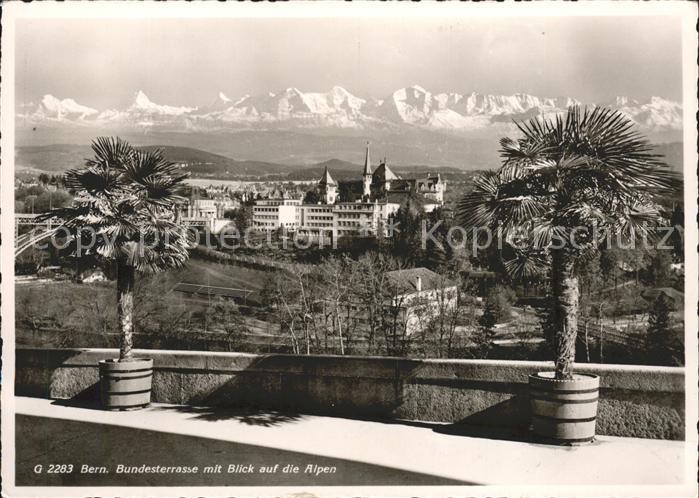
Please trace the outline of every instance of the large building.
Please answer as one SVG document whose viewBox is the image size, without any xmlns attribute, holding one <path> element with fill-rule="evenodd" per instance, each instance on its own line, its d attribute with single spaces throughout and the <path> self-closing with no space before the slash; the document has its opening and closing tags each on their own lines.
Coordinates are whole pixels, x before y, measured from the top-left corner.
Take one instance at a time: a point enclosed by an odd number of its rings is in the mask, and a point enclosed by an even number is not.
<svg viewBox="0 0 699 498">
<path fill-rule="evenodd" d="M 187 218 L 211 219 L 213 218 L 220 219 L 224 218 L 225 212 L 240 207 L 240 202 L 231 198 L 226 195 L 217 194 L 207 198 L 196 197 L 194 196 L 187 198 L 181 207 L 181 215 Z"/>
<path fill-rule="evenodd" d="M 253 221 L 252 225 L 255 230 L 262 231 L 269 231 L 284 228 L 288 230 L 296 230 L 299 225 L 298 219 L 299 219 L 298 207 L 301 206 L 301 200 L 297 199 L 287 199 L 282 197 L 257 200 L 253 208 Z"/>
<path fill-rule="evenodd" d="M 427 174 L 424 178 L 410 179 L 403 179 L 390 170 L 385 160 L 372 172 L 369 146 L 367 146 L 361 182 L 361 193 L 354 202 L 339 202 L 338 184 L 332 177 L 327 167 L 317 184 L 317 191 L 321 200 L 316 204 L 303 204 L 301 200 L 285 198 L 283 194 L 279 195 L 270 195 L 270 198 L 256 201 L 253 211 L 253 229 L 260 231 L 276 230 L 282 228 L 291 231 L 299 231 L 315 237 L 324 236 L 335 238 L 353 234 L 364 235 L 386 236 L 388 221 L 411 194 L 422 201 L 425 211 L 430 211 L 442 205 L 446 184 L 439 174 L 433 175 Z"/>
<path fill-rule="evenodd" d="M 442 179 L 439 173 L 434 174 L 426 173 L 424 177 L 412 178 L 402 178 L 393 172 L 387 164 L 385 158 L 379 165 L 374 172 L 371 171 L 370 154 L 367 146 L 363 176 L 363 196 L 372 199 L 383 199 L 389 202 L 401 202 L 412 193 L 422 200 L 425 211 L 429 212 L 443 205 L 446 186 L 446 181 Z"/>
<path fill-rule="evenodd" d="M 384 324 L 389 328 L 386 332 L 409 335 L 425 329 L 438 315 L 447 316 L 458 307 L 458 284 L 424 267 L 419 267 L 386 272 L 381 296 L 383 307 L 383 318 L 389 320 Z M 346 301 L 341 304 L 347 311 L 347 316 L 366 322 L 369 318 L 368 310 L 365 303 Z"/>
<path fill-rule="evenodd" d="M 386 272 L 387 286 L 389 292 L 390 306 L 401 308 L 398 318 L 408 334 L 421 330 L 431 319 L 441 314 L 452 311 L 456 308 L 458 301 L 458 287 L 456 283 L 426 268 L 420 267 Z"/>
</svg>

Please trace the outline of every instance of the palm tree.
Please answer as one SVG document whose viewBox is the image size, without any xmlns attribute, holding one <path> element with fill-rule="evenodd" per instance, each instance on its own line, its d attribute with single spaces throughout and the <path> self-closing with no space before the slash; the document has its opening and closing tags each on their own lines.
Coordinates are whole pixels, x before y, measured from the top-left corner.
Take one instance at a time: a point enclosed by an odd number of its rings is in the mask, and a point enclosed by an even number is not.
<svg viewBox="0 0 699 498">
<path fill-rule="evenodd" d="M 467 228 L 487 228 L 504 242 L 510 257 L 505 263 L 505 269 L 515 277 L 525 277 L 548 270 L 551 278 L 552 299 L 549 314 L 555 332 L 553 344 L 556 379 L 571 379 L 575 352 L 579 292 L 576 266 L 596 253 L 601 243 L 614 237 L 625 241 L 654 237 L 654 226 L 662 219 L 655 197 L 680 188 L 680 181 L 654 153 L 646 139 L 634 129 L 633 123 L 620 112 L 601 107 L 587 108 L 572 106 L 565 116 L 557 115 L 554 119 L 536 118 L 517 124 L 522 136 L 516 140 L 505 138 L 501 140 L 502 166 L 496 171 L 489 171 L 476 179 L 473 191 L 465 195 L 458 203 L 458 214 Z"/>
<path fill-rule="evenodd" d="M 74 202 L 70 207 L 54 210 L 46 215 L 61 217 L 72 235 L 71 252 L 76 257 L 92 256 L 116 273 L 119 328 L 121 333 L 120 362 L 133 360 L 133 338 L 134 290 L 136 272 L 156 272 L 183 266 L 188 257 L 188 241 L 186 228 L 177 223 L 177 203 L 184 200 L 176 194 L 187 175 L 179 172 L 175 165 L 165 160 L 160 150 L 146 152 L 138 150 L 119 138 L 101 137 L 92 142 L 93 157 L 81 169 L 69 170 L 65 175 L 65 185 L 77 193 Z"/>
</svg>

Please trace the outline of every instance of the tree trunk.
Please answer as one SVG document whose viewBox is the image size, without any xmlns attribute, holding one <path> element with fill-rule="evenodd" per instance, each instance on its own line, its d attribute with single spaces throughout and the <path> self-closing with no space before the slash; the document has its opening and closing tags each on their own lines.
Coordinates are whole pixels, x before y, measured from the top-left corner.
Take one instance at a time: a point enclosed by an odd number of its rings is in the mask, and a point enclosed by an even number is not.
<svg viewBox="0 0 699 498">
<path fill-rule="evenodd" d="M 308 323 L 305 319 L 304 322 L 304 329 L 306 345 L 306 355 L 310 355 L 310 335 L 309 330 Z"/>
<path fill-rule="evenodd" d="M 122 263 L 119 263 L 117 269 L 117 289 L 118 311 L 118 318 L 121 335 L 121 341 L 119 361 L 129 361 L 133 360 L 133 332 L 134 328 L 133 324 L 134 304 L 135 267 Z"/>
<path fill-rule="evenodd" d="M 369 354 L 373 353 L 374 347 L 374 338 L 375 328 L 374 307 L 370 302 L 368 309 L 369 333 L 368 340 L 368 344 Z"/>
<path fill-rule="evenodd" d="M 287 327 L 291 335 L 293 352 L 295 354 L 300 354 L 300 349 L 296 335 L 294 332 L 294 320 L 292 319 L 287 325 Z"/>
<path fill-rule="evenodd" d="M 604 330 L 601 320 L 600 323 L 599 327 L 600 345 L 600 353 L 599 351 L 600 359 L 600 363 L 604 364 L 604 353 L 603 349 L 604 345 Z"/>
<path fill-rule="evenodd" d="M 340 346 L 340 354 L 343 355 L 345 354 L 344 349 L 343 332 L 342 334 L 341 317 L 339 307 L 339 305 L 336 301 L 335 310 L 336 318 L 337 322 L 339 338 Z"/>
<path fill-rule="evenodd" d="M 553 315 L 555 327 L 554 334 L 555 374 L 557 379 L 565 379 L 572 378 L 572 369 L 575 357 L 575 348 L 577 335 L 579 296 L 578 279 L 574 276 L 572 261 L 565 249 L 553 250 L 552 257 L 552 271 Z"/>
</svg>

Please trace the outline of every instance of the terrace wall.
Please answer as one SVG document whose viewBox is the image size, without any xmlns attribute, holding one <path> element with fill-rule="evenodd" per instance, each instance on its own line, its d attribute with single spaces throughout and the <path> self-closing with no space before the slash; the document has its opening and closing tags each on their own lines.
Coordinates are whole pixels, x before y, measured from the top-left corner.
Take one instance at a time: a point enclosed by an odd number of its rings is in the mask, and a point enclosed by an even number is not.
<svg viewBox="0 0 699 498">
<path fill-rule="evenodd" d="M 142 350 L 136 355 L 154 358 L 152 402 L 213 406 L 253 406 L 275 410 L 353 417 L 452 423 L 441 427 L 446 432 L 479 435 L 497 434 L 501 437 L 523 437 L 527 432 L 529 421 L 527 375 L 552 368 L 549 363 L 493 360 L 418 360 L 378 357 L 312 356 Z M 684 368 L 580 364 L 577 371 L 601 375 L 601 389 L 597 426 L 598 434 L 661 439 L 684 439 Z M 23 349 L 17 349 L 15 389 L 17 395 L 89 401 L 98 400 L 98 361 L 117 356 L 118 351 L 107 349 Z"/>
</svg>

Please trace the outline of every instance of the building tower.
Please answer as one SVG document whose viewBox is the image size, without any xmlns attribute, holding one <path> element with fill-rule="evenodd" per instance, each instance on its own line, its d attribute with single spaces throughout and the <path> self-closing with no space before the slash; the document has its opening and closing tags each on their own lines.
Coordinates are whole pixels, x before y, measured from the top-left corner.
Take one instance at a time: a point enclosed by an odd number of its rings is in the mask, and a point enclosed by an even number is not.
<svg viewBox="0 0 699 498">
<path fill-rule="evenodd" d="M 318 184 L 318 189 L 323 202 L 326 204 L 333 204 L 336 202 L 337 192 L 337 184 L 331 176 L 326 165 L 324 173 Z"/>
<path fill-rule="evenodd" d="M 362 176 L 363 180 L 363 198 L 368 201 L 370 197 L 371 192 L 372 174 L 371 168 L 370 157 L 369 142 L 367 142 L 365 160 L 363 174 Z"/>
</svg>

